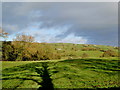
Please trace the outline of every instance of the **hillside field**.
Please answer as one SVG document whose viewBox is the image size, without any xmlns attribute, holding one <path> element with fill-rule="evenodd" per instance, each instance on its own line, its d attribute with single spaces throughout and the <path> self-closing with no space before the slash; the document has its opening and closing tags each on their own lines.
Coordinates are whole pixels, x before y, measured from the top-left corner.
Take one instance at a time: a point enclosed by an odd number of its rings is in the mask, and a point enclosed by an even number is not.
<svg viewBox="0 0 120 90">
<path fill-rule="evenodd" d="M 0 52 L 0 57 L 2 54 L 2 60 L 9 61 L 33 61 L 50 60 L 67 59 L 72 59 L 95 58 L 118 58 L 118 47 L 108 46 L 104 45 L 100 45 L 84 44 L 80 44 L 64 43 L 39 43 L 19 42 L 10 42 L 6 41 L 8 42 L 3 42 L 3 43 L 0 47 L 1 47 Z"/>
<path fill-rule="evenodd" d="M 55 88 L 60 89 L 60 88 L 73 89 L 71 88 L 78 89 L 82 88 L 84 89 L 113 88 L 119 88 L 119 75 L 120 67 L 118 64 L 119 61 L 118 56 L 118 47 L 109 46 L 101 45 L 81 44 L 63 43 L 39 43 L 19 42 L 1 42 L 4 43 L 0 45 L 0 56 L 2 56 L 2 88 L 4 89 L 8 88 L 13 89 L 24 89 L 28 88 L 28 89 L 32 88 L 40 90 L 45 88 L 49 88 L 49 90 L 54 90 Z"/>
<path fill-rule="evenodd" d="M 57 88 L 87 88 L 91 89 L 102 88 L 119 88 L 118 73 L 120 70 L 120 66 L 118 66 L 118 59 L 92 59 L 88 58 L 90 59 L 78 59 L 64 60 L 56 61 L 58 60 L 44 61 L 18 61 L 14 62 L 10 61 L 3 61 L 2 66 L 3 66 L 2 75 L 2 85 L 3 89 L 6 88 L 11 88 L 15 89 L 22 88 L 35 88 L 37 89 L 46 88 L 46 87 L 50 89 Z"/>
</svg>

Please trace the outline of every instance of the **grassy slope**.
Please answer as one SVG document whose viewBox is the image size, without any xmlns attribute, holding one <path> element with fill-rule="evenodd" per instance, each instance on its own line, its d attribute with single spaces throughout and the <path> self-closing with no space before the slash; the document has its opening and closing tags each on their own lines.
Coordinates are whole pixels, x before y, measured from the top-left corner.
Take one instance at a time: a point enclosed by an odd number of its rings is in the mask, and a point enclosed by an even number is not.
<svg viewBox="0 0 120 90">
<path fill-rule="evenodd" d="M 87 53 L 89 57 L 99 58 L 104 52 L 100 51 L 101 50 L 112 50 L 118 52 L 117 50 L 119 49 L 115 49 L 115 48 L 111 46 L 101 45 L 97 45 L 83 44 L 79 44 L 65 43 L 48 43 L 51 47 L 52 45 L 52 49 L 54 49 L 53 52 L 55 52 L 61 55 L 62 59 L 68 59 L 69 57 L 73 57 L 74 59 L 79 58 L 77 59 L 81 58 L 81 57 L 83 53 Z M 84 51 L 80 50 L 83 48 L 95 48 L 98 50 L 94 51 Z M 1 49 L 2 45 L 0 41 L 0 57 L 2 54 L 2 50 Z M 89 45 L 90 46 L 85 46 L 85 45 Z M 61 49 L 62 50 L 57 50 L 57 49 Z"/>
<path fill-rule="evenodd" d="M 20 61 L 22 62 L 9 61 L 2 61 L 2 69 L 9 68 L 16 66 L 23 65 L 24 64 L 31 63 L 33 62 L 27 61 L 23 61 L 25 62 Z"/>
<path fill-rule="evenodd" d="M 55 50 L 55 52 L 60 52 L 58 53 L 62 55 L 66 55 L 65 58 L 65 59 L 69 57 L 70 54 L 74 55 L 72 57 L 80 58 L 81 57 L 83 53 L 87 53 L 89 57 L 95 57 L 96 58 L 102 56 L 103 52 L 99 50 L 102 50 L 112 50 L 118 52 L 117 49 L 116 49 L 112 46 L 101 45 L 97 45 L 83 44 L 79 44 L 65 43 L 53 43 L 51 44 L 50 42 L 50 46 L 51 45 L 55 48 L 61 48 L 61 50 Z M 84 51 L 80 50 L 83 48 L 94 48 L 99 49 L 95 51 Z M 90 45 L 88 46 L 84 47 L 86 46 L 84 45 Z M 64 59 L 64 56 L 63 57 Z"/>
<path fill-rule="evenodd" d="M 2 42 L 0 40 L 0 58 L 1 60 L 2 52 Z"/>
<path fill-rule="evenodd" d="M 72 54 L 74 58 L 80 58 L 83 53 L 87 53 L 89 55 L 89 59 L 84 59 L 68 60 L 63 61 L 65 60 L 60 61 L 56 60 L 48 61 L 36 61 L 38 62 L 30 61 L 24 61 L 14 62 L 6 61 L 2 63 L 3 75 L 3 87 L 6 88 L 35 88 L 44 87 L 45 83 L 51 82 L 50 86 L 46 86 L 48 87 L 52 87 L 52 83 L 54 85 L 54 88 L 103 88 L 114 87 L 118 87 L 118 71 L 116 70 L 120 70 L 120 67 L 118 66 L 118 62 L 116 57 L 110 57 L 103 60 L 99 57 L 104 53 L 98 50 L 96 51 L 81 51 L 81 50 L 84 46 L 83 44 L 79 44 L 59 43 L 55 43 L 53 44 L 49 44 L 51 45 L 55 48 L 61 48 L 61 50 L 54 50 L 54 52 L 59 52 L 59 54 L 63 55 L 62 59 L 68 59 L 69 55 Z M 87 47 L 90 47 L 99 48 L 103 50 L 107 50 L 110 49 L 116 51 L 118 50 L 113 48 L 115 47 L 109 46 L 99 45 L 93 46 L 95 45 L 91 45 Z M 50 80 L 46 82 L 45 82 L 46 80 L 42 77 L 48 77 L 46 78 Z M 98 59 L 90 59 L 91 58 L 100 58 Z M 43 69 L 43 72 L 40 71 L 42 71 L 41 68 Z M 40 75 L 43 73 L 43 76 Z M 52 81 L 50 79 L 51 77 Z M 43 82 L 42 83 L 42 84 L 39 83 Z M 76 49 L 78 50 L 73 50 Z M 63 56 L 66 55 L 65 57 Z M 47 74 L 48 76 L 45 75 Z"/>
<path fill-rule="evenodd" d="M 13 67 L 3 69 L 3 88 L 37 88 L 47 86 L 45 87 L 53 88 L 51 87 L 58 88 L 103 88 L 118 87 L 118 71 L 120 71 L 120 66 L 118 66 L 118 60 L 108 59 L 76 59 L 72 60 L 67 60 L 59 61 L 47 62 L 49 61 L 43 62 L 34 62 L 26 64 L 22 62 L 21 61 L 21 65 L 17 66 L 14 66 L 14 64 L 18 65 L 18 62 L 11 63 L 11 67 L 12 65 Z M 4 62 L 3 65 L 4 67 L 4 65 L 9 62 Z"/>
<path fill-rule="evenodd" d="M 30 63 L 39 62 L 53 62 L 62 61 L 62 59 L 60 60 L 51 60 L 39 61 L 0 61 L 1 65 L 2 65 L 2 69 L 10 68 L 16 66 L 22 65 Z"/>
</svg>

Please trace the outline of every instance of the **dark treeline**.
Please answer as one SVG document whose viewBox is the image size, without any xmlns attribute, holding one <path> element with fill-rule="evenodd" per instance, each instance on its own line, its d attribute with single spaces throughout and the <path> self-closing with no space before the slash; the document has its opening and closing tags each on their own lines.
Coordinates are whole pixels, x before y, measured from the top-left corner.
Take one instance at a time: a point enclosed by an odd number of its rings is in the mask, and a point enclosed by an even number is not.
<svg viewBox="0 0 120 90">
<path fill-rule="evenodd" d="M 55 59 L 59 59 L 61 58 L 59 54 L 56 53 L 52 50 L 54 50 L 51 45 L 49 45 L 46 43 L 34 43 L 21 41 L 17 41 L 9 42 L 11 41 L 7 42 L 9 41 L 4 41 L 2 44 L 2 60 L 17 61 L 22 61 L 37 60 L 48 60 Z"/>
</svg>

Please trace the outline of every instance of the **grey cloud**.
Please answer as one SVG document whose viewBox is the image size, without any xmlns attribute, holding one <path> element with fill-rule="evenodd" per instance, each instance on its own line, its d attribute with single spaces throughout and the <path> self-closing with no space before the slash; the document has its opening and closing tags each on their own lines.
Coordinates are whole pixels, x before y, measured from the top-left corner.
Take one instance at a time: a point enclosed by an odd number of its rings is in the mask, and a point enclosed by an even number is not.
<svg viewBox="0 0 120 90">
<path fill-rule="evenodd" d="M 76 35 L 77 36 L 87 37 L 89 39 L 89 43 L 102 44 L 108 44 L 108 42 L 115 41 L 117 41 L 117 33 L 118 21 L 117 23 L 118 17 L 118 5 L 117 3 L 99 2 L 80 2 L 74 3 L 76 2 L 68 3 L 41 3 L 43 2 L 32 3 L 34 2 L 30 3 L 31 2 L 25 3 L 26 2 L 22 3 L 3 3 L 3 27 L 7 27 L 5 25 L 9 24 L 18 26 L 18 29 L 15 31 L 17 32 L 22 29 L 29 26 L 30 24 L 35 22 L 37 23 L 41 23 L 39 27 L 41 30 L 41 28 L 45 28 L 49 30 L 49 28 L 57 28 L 55 29 L 65 26 L 70 26 L 68 25 L 72 26 L 64 33 L 56 36 L 57 39 L 58 37 L 62 39 L 72 33 Z M 12 31 L 8 30 L 9 31 L 12 33 L 14 33 Z M 118 43 L 114 42 L 112 43 L 116 44 Z"/>
<path fill-rule="evenodd" d="M 2 4 L 0 0 L 0 27 L 2 27 Z"/>
</svg>

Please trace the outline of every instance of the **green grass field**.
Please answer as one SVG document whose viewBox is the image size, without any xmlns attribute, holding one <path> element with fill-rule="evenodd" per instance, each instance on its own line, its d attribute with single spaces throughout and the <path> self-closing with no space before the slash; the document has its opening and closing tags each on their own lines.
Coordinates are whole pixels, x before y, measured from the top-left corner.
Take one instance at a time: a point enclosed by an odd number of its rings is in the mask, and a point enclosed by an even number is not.
<svg viewBox="0 0 120 90">
<path fill-rule="evenodd" d="M 11 88 L 15 89 L 22 88 L 35 88 L 39 89 L 44 88 L 46 87 L 50 89 L 57 88 L 88 88 L 92 89 L 101 88 L 115 88 L 119 87 L 118 74 L 118 73 L 120 70 L 120 66 L 118 66 L 118 60 L 116 59 L 92 59 L 88 58 L 90 59 L 75 59 L 71 60 L 51 61 L 43 61 L 39 62 L 35 61 L 26 61 L 28 62 L 21 61 L 17 62 L 4 61 L 2 64 L 3 68 L 2 73 L 2 87 L 5 88 Z"/>
</svg>

